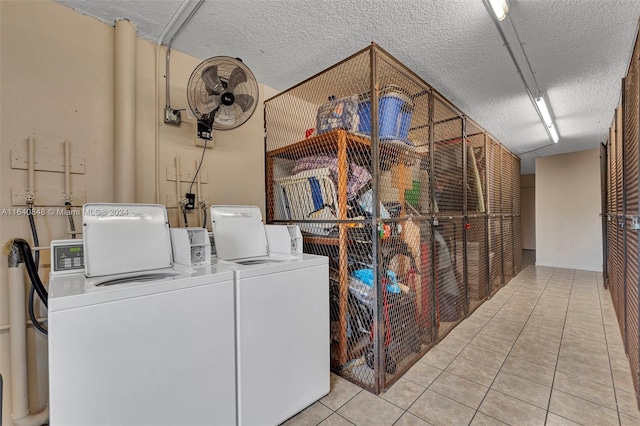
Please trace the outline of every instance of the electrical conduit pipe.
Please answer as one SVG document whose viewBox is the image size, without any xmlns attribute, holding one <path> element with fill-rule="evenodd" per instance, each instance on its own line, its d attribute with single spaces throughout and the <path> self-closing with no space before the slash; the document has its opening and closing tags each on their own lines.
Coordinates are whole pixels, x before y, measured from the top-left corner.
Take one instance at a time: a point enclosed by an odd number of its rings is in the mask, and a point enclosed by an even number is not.
<svg viewBox="0 0 640 426">
<path fill-rule="evenodd" d="M 35 151 L 34 147 L 35 139 L 34 137 L 27 137 L 28 149 L 28 193 L 26 194 L 25 201 L 28 203 L 32 202 L 35 197 Z"/>
<path fill-rule="evenodd" d="M 10 321 L 10 345 L 12 416 L 13 426 L 39 426 L 48 422 L 49 416 L 48 406 L 37 414 L 30 414 L 28 403 L 27 349 L 26 330 L 27 332 L 25 305 L 26 307 L 24 272 L 20 266 L 18 253 L 12 252 L 9 256 L 8 278 Z"/>
<path fill-rule="evenodd" d="M 115 111 L 114 115 L 115 131 L 115 201 L 121 203 L 132 203 L 136 201 L 136 129 L 135 125 L 136 113 L 136 54 L 137 30 L 129 21 L 123 19 L 115 23 Z"/>
<path fill-rule="evenodd" d="M 156 80 L 155 89 L 154 105 L 158 107 L 159 91 L 159 64 L 161 46 L 179 19 L 181 19 L 185 10 L 189 4 L 193 2 L 192 0 L 184 0 L 163 31 L 156 45 L 155 76 Z M 160 123 L 159 116 L 164 114 L 164 110 L 161 112 L 156 110 L 155 119 L 155 198 L 156 203 L 160 203 L 160 144 L 159 131 Z M 174 32 L 171 37 L 171 41 L 181 30 L 192 17 L 205 0 L 199 0 L 197 4 Z M 166 90 L 165 95 L 167 100 L 166 105 L 169 105 L 169 57 L 169 52 L 167 52 L 167 57 L 165 61 L 166 71 L 165 77 L 166 81 Z M 171 42 L 167 49 L 169 51 L 171 48 Z"/>
</svg>

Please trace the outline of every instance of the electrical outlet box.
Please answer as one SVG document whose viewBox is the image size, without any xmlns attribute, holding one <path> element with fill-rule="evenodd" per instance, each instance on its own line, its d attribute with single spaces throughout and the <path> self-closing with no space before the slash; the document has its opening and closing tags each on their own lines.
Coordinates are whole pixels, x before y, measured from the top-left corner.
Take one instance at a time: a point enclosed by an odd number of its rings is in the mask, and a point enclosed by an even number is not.
<svg viewBox="0 0 640 426">
<path fill-rule="evenodd" d="M 185 205 L 185 208 L 189 210 L 193 210 L 195 207 L 195 194 L 191 193 L 187 193 L 186 192 L 185 197 L 187 201 Z"/>
<path fill-rule="evenodd" d="M 168 106 L 166 107 L 165 108 L 165 116 L 164 121 L 165 123 L 170 125 L 179 126 L 182 120 L 181 117 L 181 110 L 177 109 L 173 109 Z"/>
</svg>

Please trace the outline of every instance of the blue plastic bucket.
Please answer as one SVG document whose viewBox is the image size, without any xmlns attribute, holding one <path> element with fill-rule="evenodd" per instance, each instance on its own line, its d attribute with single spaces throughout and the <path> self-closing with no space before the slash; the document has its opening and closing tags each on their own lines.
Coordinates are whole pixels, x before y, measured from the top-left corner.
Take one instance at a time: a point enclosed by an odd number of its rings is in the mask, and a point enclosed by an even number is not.
<svg viewBox="0 0 640 426">
<path fill-rule="evenodd" d="M 413 103 L 410 97 L 393 87 L 388 87 L 379 98 L 378 126 L 379 128 L 379 138 L 383 140 L 407 140 L 410 128 L 413 110 Z M 371 134 L 371 102 L 367 95 L 358 105 L 359 122 L 359 126 L 358 130 L 362 133 L 369 135 Z"/>
</svg>

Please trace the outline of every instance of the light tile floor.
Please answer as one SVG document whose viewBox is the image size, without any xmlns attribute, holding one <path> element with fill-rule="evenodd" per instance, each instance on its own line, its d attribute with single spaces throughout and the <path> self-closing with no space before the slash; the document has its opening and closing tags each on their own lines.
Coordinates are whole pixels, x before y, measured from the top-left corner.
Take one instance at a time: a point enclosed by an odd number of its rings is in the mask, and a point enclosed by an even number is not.
<svg viewBox="0 0 640 426">
<path fill-rule="evenodd" d="M 376 396 L 331 373 L 331 393 L 285 423 L 289 425 L 518 425 L 640 425 L 640 412 L 637 407 L 628 363 L 609 291 L 603 288 L 601 274 L 585 271 L 538 267 L 530 265 L 453 330 L 443 341 L 433 348 L 384 394 Z"/>
</svg>

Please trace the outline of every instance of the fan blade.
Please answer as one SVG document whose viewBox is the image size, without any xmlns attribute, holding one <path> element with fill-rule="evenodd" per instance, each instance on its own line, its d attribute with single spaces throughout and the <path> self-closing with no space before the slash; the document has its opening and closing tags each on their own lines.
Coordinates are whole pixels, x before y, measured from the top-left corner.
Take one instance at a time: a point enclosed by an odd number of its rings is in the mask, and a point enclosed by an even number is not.
<svg viewBox="0 0 640 426">
<path fill-rule="evenodd" d="M 222 83 L 218 75 L 218 65 L 213 65 L 204 69 L 201 74 L 203 80 L 207 89 L 210 94 L 216 93 L 220 93 L 224 88 Z"/>
<path fill-rule="evenodd" d="M 254 98 L 250 95 L 244 94 L 239 94 L 235 96 L 235 101 L 242 110 L 244 112 L 245 112 L 251 108 L 254 102 Z"/>
<path fill-rule="evenodd" d="M 216 96 L 214 94 L 213 96 L 209 96 L 206 100 L 205 107 L 208 112 L 210 112 L 216 109 L 220 104 L 220 96 Z"/>
<path fill-rule="evenodd" d="M 240 67 L 236 67 L 231 73 L 229 77 L 227 89 L 232 92 L 238 84 L 248 81 L 245 72 Z"/>
<path fill-rule="evenodd" d="M 224 125 L 231 125 L 235 122 L 235 118 L 233 113 L 233 109 L 230 107 L 221 107 L 219 111 L 215 117 L 215 122 Z"/>
<path fill-rule="evenodd" d="M 195 98 L 195 105 L 197 109 L 200 113 L 205 114 L 210 112 L 216 109 L 220 104 L 220 95 L 208 95 L 203 91 L 200 95 Z"/>
</svg>

